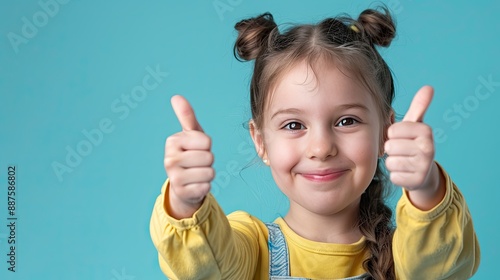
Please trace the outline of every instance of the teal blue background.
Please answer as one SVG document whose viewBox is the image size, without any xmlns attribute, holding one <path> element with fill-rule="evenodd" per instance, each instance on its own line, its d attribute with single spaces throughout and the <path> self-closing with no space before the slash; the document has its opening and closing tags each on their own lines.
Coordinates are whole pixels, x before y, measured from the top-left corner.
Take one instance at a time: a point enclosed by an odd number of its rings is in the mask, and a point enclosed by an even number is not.
<svg viewBox="0 0 500 280">
<path fill-rule="evenodd" d="M 312 22 L 344 12 L 356 16 L 365 8 L 376 6 L 374 1 L 268 1 L 231 0 L 209 1 L 69 1 L 58 6 L 59 10 L 24 43 L 14 46 L 9 39 L 10 32 L 22 36 L 23 16 L 30 21 L 43 10 L 38 1 L 3 1 L 0 5 L 0 194 L 0 279 L 163 279 L 149 234 L 149 219 L 154 202 L 166 177 L 163 165 L 164 140 L 181 129 L 168 102 L 173 94 L 183 94 L 191 102 L 204 129 L 212 137 L 217 177 L 212 190 L 226 212 L 242 209 L 268 221 L 285 211 L 287 203 L 274 186 L 266 167 L 257 162 L 247 131 L 242 125 L 249 118 L 248 97 L 251 63 L 240 63 L 233 58 L 232 49 L 236 34 L 233 27 L 238 20 L 267 11 L 272 12 L 278 23 Z M 398 34 L 390 48 L 381 51 L 395 73 L 397 94 L 394 106 L 400 116 L 404 114 L 416 90 L 426 83 L 436 88 L 435 98 L 426 117 L 427 123 L 447 137 L 440 136 L 436 156 L 452 176 L 466 197 L 480 241 L 482 252 L 481 266 L 474 279 L 485 279 L 497 274 L 500 247 L 496 237 L 500 226 L 498 164 L 500 86 L 483 87 L 481 93 L 490 95 L 480 100 L 474 99 L 475 89 L 482 85 L 481 77 L 500 83 L 499 36 L 500 32 L 499 1 L 429 1 L 393 0 L 385 2 L 395 14 Z M 10 164 L 17 167 L 17 273 L 7 272 L 7 168 Z M 67 152 L 88 140 L 82 131 L 94 131 L 106 118 L 112 127 L 71 170 L 58 177 L 53 167 L 54 162 L 66 164 Z M 169 74 L 139 102 L 129 105 L 121 101 L 122 95 L 129 96 L 148 74 L 147 66 Z M 465 102 L 470 110 L 463 116 L 453 112 L 454 106 Z M 225 3 L 228 10 L 218 13 L 213 3 Z"/>
</svg>

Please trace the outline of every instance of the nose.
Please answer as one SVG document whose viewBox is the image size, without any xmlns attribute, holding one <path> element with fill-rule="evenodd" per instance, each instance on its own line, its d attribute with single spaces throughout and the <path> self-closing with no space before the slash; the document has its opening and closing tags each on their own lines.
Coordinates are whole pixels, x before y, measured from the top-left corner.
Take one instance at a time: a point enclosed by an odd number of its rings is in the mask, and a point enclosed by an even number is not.
<svg viewBox="0 0 500 280">
<path fill-rule="evenodd" d="M 311 131 L 309 135 L 307 151 L 307 156 L 308 158 L 317 160 L 324 161 L 331 157 L 334 157 L 338 152 L 334 133 L 329 129 L 318 130 L 313 132 Z"/>
</svg>

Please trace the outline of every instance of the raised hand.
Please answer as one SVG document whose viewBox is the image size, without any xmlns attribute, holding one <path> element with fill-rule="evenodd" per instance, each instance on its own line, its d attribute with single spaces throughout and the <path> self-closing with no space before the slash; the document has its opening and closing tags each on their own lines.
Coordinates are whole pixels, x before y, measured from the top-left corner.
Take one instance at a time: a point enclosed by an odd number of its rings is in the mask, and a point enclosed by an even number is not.
<svg viewBox="0 0 500 280">
<path fill-rule="evenodd" d="M 167 210 L 172 217 L 179 219 L 191 217 L 200 206 L 203 200 L 210 190 L 210 183 L 215 176 L 215 172 L 212 166 L 214 159 L 211 149 L 211 141 L 210 137 L 206 135 L 198 122 L 191 106 L 186 99 L 181 96 L 177 95 L 172 97 L 171 101 L 172 107 L 182 127 L 182 131 L 167 138 L 165 148 L 164 166 L 170 181 L 169 197 L 169 201 Z"/>
<path fill-rule="evenodd" d="M 390 180 L 396 185 L 402 186 L 408 191 L 418 195 L 413 195 L 416 201 L 412 201 L 418 207 L 422 209 L 426 209 L 435 205 L 439 201 L 442 194 L 440 187 L 440 173 L 434 161 L 435 149 L 431 127 L 423 123 L 424 115 L 430 104 L 433 96 L 433 88 L 429 86 L 423 86 L 416 94 L 402 122 L 396 123 L 390 126 L 388 130 L 388 139 L 385 144 L 385 151 L 388 156 L 385 162 L 386 166 L 390 173 Z"/>
</svg>

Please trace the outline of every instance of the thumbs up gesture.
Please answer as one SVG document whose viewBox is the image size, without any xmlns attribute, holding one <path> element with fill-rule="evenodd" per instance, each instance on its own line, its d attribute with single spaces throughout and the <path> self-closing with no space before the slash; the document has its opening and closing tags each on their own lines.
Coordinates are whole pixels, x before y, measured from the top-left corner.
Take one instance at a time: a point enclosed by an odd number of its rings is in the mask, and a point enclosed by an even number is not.
<svg viewBox="0 0 500 280">
<path fill-rule="evenodd" d="M 178 95 L 172 97 L 171 101 L 172 107 L 182 127 L 182 131 L 167 138 L 165 148 L 164 166 L 170 180 L 169 197 L 169 202 L 167 205 L 167 210 L 172 217 L 179 219 L 191 217 L 201 205 L 203 200 L 210 190 L 210 183 L 215 176 L 215 172 L 212 166 L 214 159 L 211 149 L 211 141 L 210 137 L 206 135 L 198 122 L 191 106 L 186 99 Z"/>
<path fill-rule="evenodd" d="M 434 162 L 435 149 L 431 127 L 423 123 L 424 115 L 430 104 L 433 96 L 433 88 L 429 86 L 423 86 L 416 94 L 412 102 L 408 111 L 401 122 L 391 125 L 388 130 L 388 139 L 385 144 L 385 151 L 388 156 L 385 161 L 387 169 L 390 173 L 390 180 L 396 185 L 401 186 L 409 192 L 410 199 L 414 205 L 423 210 L 427 210 L 435 206 L 440 200 L 443 194 L 444 188 L 440 179 L 440 173 L 437 166 Z"/>
</svg>

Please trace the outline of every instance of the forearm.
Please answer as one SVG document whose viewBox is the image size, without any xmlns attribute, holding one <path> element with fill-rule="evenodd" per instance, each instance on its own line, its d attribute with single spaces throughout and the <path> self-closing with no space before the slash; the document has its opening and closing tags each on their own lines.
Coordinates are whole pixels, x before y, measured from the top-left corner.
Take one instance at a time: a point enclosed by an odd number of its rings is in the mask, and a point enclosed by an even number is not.
<svg viewBox="0 0 500 280">
<path fill-rule="evenodd" d="M 215 279 L 220 278 L 220 274 L 217 263 L 210 248 L 207 238 L 207 234 L 204 230 L 203 224 L 206 220 L 207 206 L 201 207 L 200 212 L 193 215 L 188 219 L 177 219 L 169 215 L 166 210 L 168 206 L 168 181 L 167 181 L 156 201 L 151 218 L 150 225 L 150 232 L 152 240 L 158 252 L 161 269 L 167 277 L 174 279 L 202 279 L 200 277 L 207 279 Z"/>
<path fill-rule="evenodd" d="M 471 277 L 478 268 L 480 257 L 480 251 L 471 216 L 463 196 L 446 173 L 442 173 L 445 192 L 442 200 L 429 211 L 423 211 L 415 207 L 410 200 L 408 193 L 404 193 L 398 204 L 396 216 L 397 227 L 393 240 L 393 250 L 396 273 L 400 279 L 465 279 Z"/>
<path fill-rule="evenodd" d="M 160 266 L 167 276 L 173 279 L 220 279 L 231 273 L 249 273 L 255 264 L 256 254 L 253 250 L 258 250 L 254 240 L 250 236 L 243 236 L 240 232 L 233 230 L 227 218 L 220 207 L 212 196 L 208 195 L 197 211 L 190 217 L 178 220 L 167 213 L 165 206 L 168 206 L 167 198 L 168 184 L 166 184 L 156 202 L 151 219 L 150 229 L 153 242 L 159 253 Z M 242 262 L 243 256 L 247 260 L 253 260 L 248 262 Z M 247 279 L 246 275 L 240 279 Z"/>
</svg>

